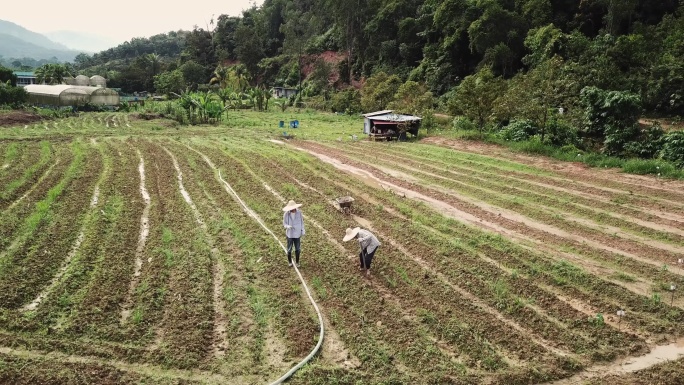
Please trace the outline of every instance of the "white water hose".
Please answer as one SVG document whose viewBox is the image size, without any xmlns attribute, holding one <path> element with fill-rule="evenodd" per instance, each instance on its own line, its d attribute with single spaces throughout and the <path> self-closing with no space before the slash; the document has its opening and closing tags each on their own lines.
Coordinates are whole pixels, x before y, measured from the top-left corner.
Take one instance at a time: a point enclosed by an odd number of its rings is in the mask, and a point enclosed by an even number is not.
<svg viewBox="0 0 684 385">
<path fill-rule="evenodd" d="M 320 326 L 320 330 L 318 342 L 311 352 L 300 362 L 293 367 L 279 378 L 270 384 L 275 385 L 280 384 L 291 376 L 313 358 L 314 355 L 319 351 L 324 339 L 324 326 L 322 316 L 317 304 L 314 300 L 306 283 L 296 265 L 297 264 L 292 264 L 305 290 L 307 295 L 317 314 Z M 285 252 L 287 252 L 286 248 L 276 235 L 265 225 L 258 215 L 251 210 L 232 188 L 222 177 L 220 170 L 218 170 L 219 178 L 228 192 L 238 201 L 246 212 L 254 219 L 270 234 L 271 234 Z M 209 159 L 205 157 L 205 162 Z"/>
</svg>

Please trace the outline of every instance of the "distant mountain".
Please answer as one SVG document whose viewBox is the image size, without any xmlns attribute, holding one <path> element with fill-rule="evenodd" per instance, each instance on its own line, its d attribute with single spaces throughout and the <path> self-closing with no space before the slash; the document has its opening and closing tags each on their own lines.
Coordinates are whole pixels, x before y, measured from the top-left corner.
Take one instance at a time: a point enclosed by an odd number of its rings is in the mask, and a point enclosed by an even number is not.
<svg viewBox="0 0 684 385">
<path fill-rule="evenodd" d="M 96 53 L 116 46 L 122 42 L 102 36 L 95 35 L 93 34 L 67 30 L 57 31 L 45 33 L 43 34 L 55 42 L 63 44 L 71 49 L 88 53 Z"/>
<path fill-rule="evenodd" d="M 68 50 L 69 48 L 64 45 L 53 41 L 41 34 L 29 30 L 14 23 L 0 19 L 0 34 L 4 34 L 16 37 L 29 43 L 45 48 L 59 50 Z"/>
<path fill-rule="evenodd" d="M 79 52 L 65 49 L 52 49 L 39 46 L 8 34 L 0 33 L 0 56 L 7 58 L 14 58 L 18 59 L 27 58 L 32 58 L 37 60 L 44 59 L 48 60 L 56 57 L 60 61 L 73 61 L 75 57 Z"/>
<path fill-rule="evenodd" d="M 43 59 L 49 60 L 55 57 L 60 61 L 72 61 L 80 51 L 71 50 L 64 45 L 53 41 L 41 34 L 26 29 L 14 23 L 0 19 L 0 56 L 7 58 L 13 58 L 20 59 L 24 58 Z"/>
</svg>

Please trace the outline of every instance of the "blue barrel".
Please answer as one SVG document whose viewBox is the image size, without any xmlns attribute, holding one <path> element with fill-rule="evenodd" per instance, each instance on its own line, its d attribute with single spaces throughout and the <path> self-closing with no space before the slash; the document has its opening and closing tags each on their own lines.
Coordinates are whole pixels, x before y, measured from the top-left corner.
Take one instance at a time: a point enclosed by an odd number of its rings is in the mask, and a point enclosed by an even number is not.
<svg viewBox="0 0 684 385">
<path fill-rule="evenodd" d="M 284 121 L 279 121 L 279 127 L 282 128 L 284 127 Z"/>
</svg>

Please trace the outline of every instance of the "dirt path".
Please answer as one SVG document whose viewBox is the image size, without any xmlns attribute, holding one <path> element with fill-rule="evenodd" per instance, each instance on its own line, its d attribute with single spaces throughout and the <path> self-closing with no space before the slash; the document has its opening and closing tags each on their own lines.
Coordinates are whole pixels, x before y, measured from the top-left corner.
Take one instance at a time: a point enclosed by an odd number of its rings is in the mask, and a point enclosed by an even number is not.
<svg viewBox="0 0 684 385">
<path fill-rule="evenodd" d="M 615 211 L 599 208 L 609 206 L 617 210 L 624 209 L 624 206 L 618 206 L 613 198 L 597 194 L 595 189 L 585 191 L 581 189 L 573 189 L 565 185 L 554 185 L 550 179 L 528 174 L 522 175 L 517 172 L 498 172 L 487 170 L 480 170 L 472 166 L 464 165 L 450 167 L 443 163 L 435 163 L 432 159 L 414 154 L 407 157 L 412 160 L 408 164 L 418 164 L 417 169 L 412 169 L 417 172 L 443 178 L 443 176 L 429 173 L 425 169 L 431 169 L 454 176 L 451 180 L 459 180 L 464 177 L 470 180 L 481 181 L 485 184 L 492 182 L 486 177 L 499 178 L 497 182 L 505 185 L 505 181 L 512 181 L 516 187 L 526 192 L 541 196 L 546 199 L 556 199 L 554 193 L 559 192 L 568 197 L 572 206 L 587 212 L 593 212 L 637 224 L 643 227 L 684 236 L 684 216 L 663 212 L 656 209 L 651 205 L 645 207 L 640 205 L 630 204 L 627 213 L 623 214 Z M 399 151 L 388 148 L 382 151 L 389 158 L 398 161 L 407 156 Z M 526 184 L 535 188 L 525 188 Z M 477 183 L 471 183 L 468 185 L 477 185 Z M 598 205 L 591 204 L 598 201 Z"/>
<path fill-rule="evenodd" d="M 140 161 L 138 167 L 140 178 L 140 184 L 139 188 L 144 204 L 144 208 L 140 220 L 140 227 L 138 240 L 135 252 L 135 262 L 134 273 L 129 285 L 128 293 L 122 307 L 120 323 L 125 324 L 130 315 L 133 304 L 132 298 L 135 290 L 139 283 L 142 266 L 143 265 L 142 254 L 145 247 L 150 228 L 149 219 L 151 203 L 150 195 L 145 185 L 145 165 L 144 160 L 140 151 L 136 149 Z"/>
<path fill-rule="evenodd" d="M 562 380 L 546 383 L 544 385 L 575 385 L 598 381 L 603 377 L 631 373 L 644 369 L 669 361 L 681 359 L 684 355 L 684 338 L 668 344 L 652 346 L 650 352 L 645 355 L 634 357 L 625 357 L 609 364 L 592 366 L 573 376 Z"/>
</svg>

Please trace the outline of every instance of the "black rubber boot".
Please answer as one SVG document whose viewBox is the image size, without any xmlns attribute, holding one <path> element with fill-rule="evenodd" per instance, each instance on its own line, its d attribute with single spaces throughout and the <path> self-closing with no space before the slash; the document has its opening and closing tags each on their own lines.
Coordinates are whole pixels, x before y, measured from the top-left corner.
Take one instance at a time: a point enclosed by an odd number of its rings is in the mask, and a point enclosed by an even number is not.
<svg viewBox="0 0 684 385">
<path fill-rule="evenodd" d="M 295 251 L 296 261 L 297 265 L 299 265 L 300 255 L 300 251 Z"/>
</svg>

